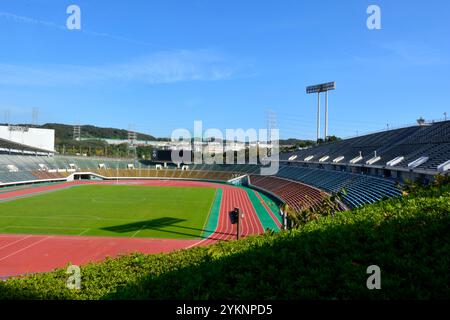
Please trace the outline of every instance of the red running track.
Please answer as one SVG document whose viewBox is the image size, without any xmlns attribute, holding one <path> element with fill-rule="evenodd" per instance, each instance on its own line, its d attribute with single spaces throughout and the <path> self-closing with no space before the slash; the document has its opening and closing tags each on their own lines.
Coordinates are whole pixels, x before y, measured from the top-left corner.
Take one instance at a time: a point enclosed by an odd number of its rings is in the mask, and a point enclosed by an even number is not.
<svg viewBox="0 0 450 320">
<path fill-rule="evenodd" d="M 229 185 L 197 181 L 165 180 L 126 180 L 97 182 L 89 181 L 81 181 L 34 187 L 7 192 L 0 194 L 0 200 L 29 196 L 40 193 L 53 191 L 82 184 L 128 184 L 149 186 L 214 187 L 223 189 L 222 198 L 217 228 L 209 238 L 201 240 L 162 239 L 136 238 L 108 237 L 60 236 L 0 234 L 0 278 L 4 278 L 22 274 L 51 271 L 57 268 L 63 267 L 69 263 L 81 265 L 91 262 L 101 261 L 108 257 L 115 257 L 119 255 L 135 252 L 150 254 L 168 252 L 198 245 L 208 245 L 219 241 L 236 239 L 236 225 L 231 225 L 229 218 L 229 212 L 235 207 L 241 208 L 241 212 L 245 212 L 245 216 L 242 220 L 241 236 L 264 233 L 264 230 L 245 190 Z"/>
<path fill-rule="evenodd" d="M 5 277 L 28 273 L 32 273 L 50 271 L 59 267 L 63 267 L 68 263 L 79 265 L 102 260 L 109 256 L 114 257 L 123 254 L 135 252 L 139 252 L 149 254 L 167 252 L 178 249 L 182 249 L 195 244 L 199 240 L 159 239 L 99 237 L 65 236 L 46 236 L 24 235 L 0 235 L 0 277 Z"/>
<path fill-rule="evenodd" d="M 219 240 L 227 240 L 236 239 L 237 229 L 237 225 L 233 225 L 230 223 L 229 212 L 236 207 L 239 207 L 241 212 L 245 214 L 243 218 L 241 218 L 241 236 L 245 237 L 245 236 L 264 233 L 264 229 L 250 200 L 246 191 L 242 189 L 229 186 L 223 187 L 222 201 L 220 209 L 220 213 L 216 230 L 208 239 L 203 240 L 198 244 L 207 245 Z"/>
</svg>

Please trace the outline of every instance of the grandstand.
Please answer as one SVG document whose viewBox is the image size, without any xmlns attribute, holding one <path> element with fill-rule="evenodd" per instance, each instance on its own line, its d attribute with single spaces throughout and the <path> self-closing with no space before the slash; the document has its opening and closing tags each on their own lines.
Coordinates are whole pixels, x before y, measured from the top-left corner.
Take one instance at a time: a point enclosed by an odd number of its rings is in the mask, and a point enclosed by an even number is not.
<svg viewBox="0 0 450 320">
<path fill-rule="evenodd" d="M 83 179 L 102 179 L 125 178 L 205 180 L 227 182 L 234 179 L 242 179 L 243 183 L 265 191 L 297 210 L 314 207 L 328 194 L 342 192 L 341 197 L 346 206 L 352 208 L 375 202 L 387 197 L 394 197 L 402 194 L 397 185 L 407 179 L 419 179 L 431 180 L 435 174 L 447 172 L 450 168 L 450 121 L 444 121 L 417 125 L 365 135 L 335 142 L 327 143 L 285 154 L 280 155 L 280 168 L 276 176 L 260 176 L 260 165 L 246 164 L 223 165 L 219 164 L 176 164 L 165 162 L 139 161 L 135 159 L 119 159 L 56 155 L 50 149 L 44 154 L 41 147 L 19 145 L 13 141 L 1 145 L 0 162 L 0 186 L 4 186 L 29 183 Z"/>
<path fill-rule="evenodd" d="M 282 178 L 269 176 L 250 175 L 250 184 L 260 189 L 270 193 L 276 196 L 295 210 L 299 211 L 310 208 L 313 209 L 319 205 L 324 198 L 325 193 L 320 190 L 301 183 L 287 180 Z"/>
<path fill-rule="evenodd" d="M 383 177 L 392 177 L 400 180 L 422 178 L 440 173 L 446 173 L 450 168 L 450 120 L 437 122 L 425 123 L 420 122 L 416 125 L 398 129 L 385 131 L 330 143 L 325 143 L 318 146 L 297 151 L 282 155 L 281 161 L 288 164 L 295 163 L 310 167 L 320 168 L 358 173 L 367 173 Z"/>
</svg>

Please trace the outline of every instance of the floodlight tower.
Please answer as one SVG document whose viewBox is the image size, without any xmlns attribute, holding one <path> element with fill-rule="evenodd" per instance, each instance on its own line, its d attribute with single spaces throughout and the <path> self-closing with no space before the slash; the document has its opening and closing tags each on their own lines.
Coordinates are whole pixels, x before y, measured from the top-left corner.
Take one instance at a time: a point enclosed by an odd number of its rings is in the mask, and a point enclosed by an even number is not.
<svg viewBox="0 0 450 320">
<path fill-rule="evenodd" d="M 307 94 L 317 93 L 318 94 L 317 117 L 317 142 L 320 138 L 320 94 L 325 91 L 325 114 L 324 135 L 324 139 L 326 140 L 328 136 L 328 91 L 333 90 L 335 90 L 336 86 L 336 82 L 328 82 L 330 83 L 326 83 L 310 86 L 309 85 L 306 89 Z"/>
</svg>

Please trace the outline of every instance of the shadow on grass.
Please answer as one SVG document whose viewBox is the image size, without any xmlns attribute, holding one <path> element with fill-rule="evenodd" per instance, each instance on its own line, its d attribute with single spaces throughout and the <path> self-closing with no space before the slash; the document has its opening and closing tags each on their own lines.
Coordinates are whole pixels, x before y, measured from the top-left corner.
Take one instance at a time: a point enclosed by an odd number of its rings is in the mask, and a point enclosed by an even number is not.
<svg viewBox="0 0 450 320">
<path fill-rule="evenodd" d="M 186 221 L 185 219 L 174 218 L 168 217 L 161 218 L 142 221 L 107 227 L 102 228 L 102 230 L 118 233 L 125 233 L 137 231 L 142 230 L 160 230 L 170 226 L 172 226 L 178 223 Z"/>
<path fill-rule="evenodd" d="M 214 233 L 214 231 L 178 225 L 180 223 L 187 221 L 186 219 L 182 219 L 169 217 L 164 217 L 162 218 L 154 219 L 124 224 L 120 225 L 112 226 L 101 228 L 103 230 L 116 233 L 127 233 L 139 231 L 150 230 L 154 230 L 162 232 L 184 236 L 188 236 L 192 237 L 200 233 L 202 234 L 205 232 Z M 231 235 L 231 234 L 219 232 L 215 232 L 215 234 Z M 194 235 L 193 233 L 181 232 L 184 230 L 194 231 Z M 208 238 L 201 235 L 200 234 L 199 238 Z M 174 229 L 183 229 L 179 231 L 175 231 Z M 166 228 L 170 227 L 170 229 Z"/>
</svg>

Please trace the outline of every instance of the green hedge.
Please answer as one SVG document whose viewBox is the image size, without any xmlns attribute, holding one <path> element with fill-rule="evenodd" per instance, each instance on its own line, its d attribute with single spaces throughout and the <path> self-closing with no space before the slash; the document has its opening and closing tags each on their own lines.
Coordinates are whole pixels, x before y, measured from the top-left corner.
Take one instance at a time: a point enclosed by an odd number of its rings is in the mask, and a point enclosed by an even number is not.
<svg viewBox="0 0 450 320">
<path fill-rule="evenodd" d="M 340 213 L 333 217 L 326 217 L 310 223 L 299 229 L 275 234 L 271 233 L 207 247 L 199 247 L 167 254 L 151 255 L 135 254 L 81 267 L 82 287 L 79 291 L 66 289 L 65 283 L 68 276 L 63 270 L 10 279 L 0 284 L 0 299 L 11 299 L 433 299 L 450 299 L 450 185 L 424 189 L 407 197 L 388 200 L 353 211 Z M 366 289 L 367 267 L 374 264 L 381 268 L 381 290 L 370 290 Z"/>
</svg>

